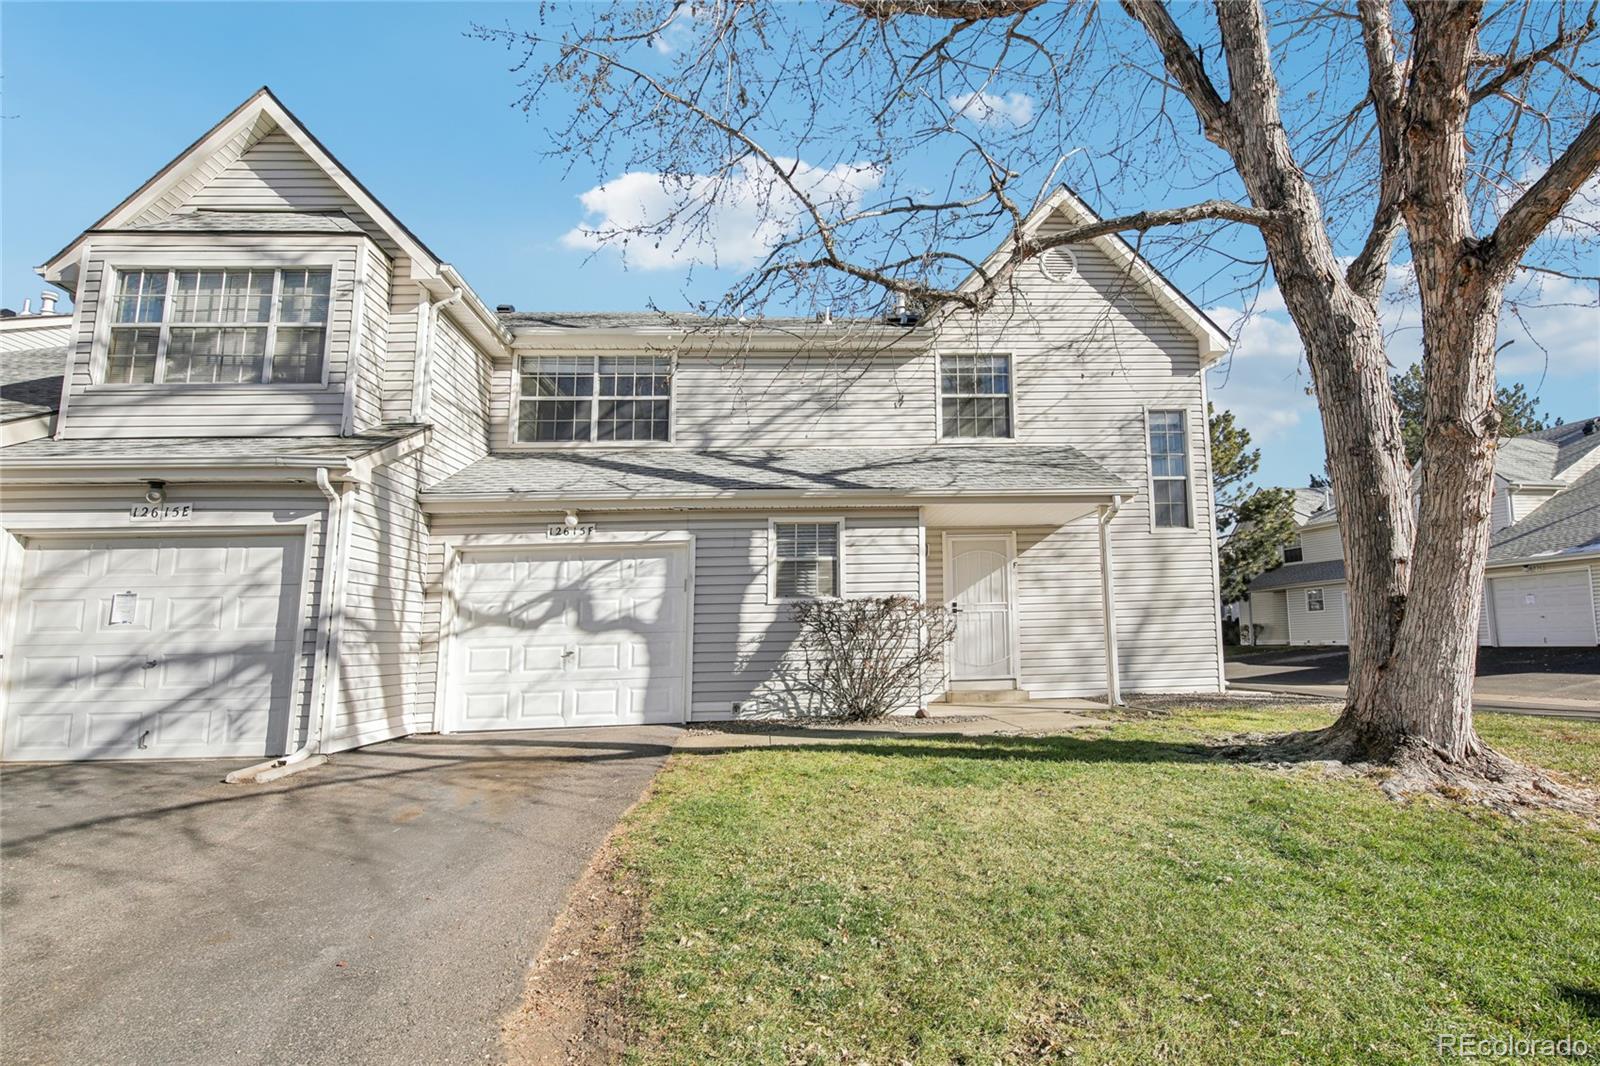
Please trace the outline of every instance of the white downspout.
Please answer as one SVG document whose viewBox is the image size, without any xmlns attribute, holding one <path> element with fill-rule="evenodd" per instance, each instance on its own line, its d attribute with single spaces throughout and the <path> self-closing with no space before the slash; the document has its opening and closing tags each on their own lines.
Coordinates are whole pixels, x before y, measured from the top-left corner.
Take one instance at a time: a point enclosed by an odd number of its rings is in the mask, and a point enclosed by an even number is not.
<svg viewBox="0 0 1600 1066">
<path fill-rule="evenodd" d="M 263 784 L 325 763 L 327 759 L 322 753 L 328 717 L 327 709 L 337 693 L 338 640 L 342 632 L 344 576 L 352 509 L 342 493 L 333 487 L 325 466 L 315 470 L 317 486 L 327 500 L 322 591 L 317 616 L 317 633 L 313 674 L 315 681 L 305 737 L 300 747 L 285 757 L 265 761 L 228 774 L 224 782 Z"/>
<path fill-rule="evenodd" d="M 1109 707 L 1123 706 L 1120 686 L 1115 605 L 1115 582 L 1112 549 L 1108 525 L 1120 509 L 1121 496 L 1113 496 L 1111 504 L 1099 506 L 1098 528 L 1102 586 L 1106 679 Z"/>
<path fill-rule="evenodd" d="M 414 366 L 413 389 L 410 416 L 411 423 L 420 423 L 426 420 L 429 412 L 429 390 L 438 317 L 442 310 L 452 304 L 459 302 L 464 297 L 464 289 L 456 287 L 449 296 L 423 307 L 420 317 L 427 325 L 424 331 L 420 320 L 417 358 Z"/>
</svg>

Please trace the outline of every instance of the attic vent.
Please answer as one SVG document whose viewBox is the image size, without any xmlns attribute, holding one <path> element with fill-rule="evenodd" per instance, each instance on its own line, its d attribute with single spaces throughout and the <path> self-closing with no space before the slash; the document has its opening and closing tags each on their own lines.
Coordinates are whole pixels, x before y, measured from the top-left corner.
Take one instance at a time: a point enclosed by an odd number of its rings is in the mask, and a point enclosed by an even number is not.
<svg viewBox="0 0 1600 1066">
<path fill-rule="evenodd" d="M 1040 270 L 1048 278 L 1055 281 L 1065 281 L 1077 273 L 1077 265 L 1075 257 L 1071 251 L 1065 248 L 1053 248 L 1045 251 L 1039 257 Z"/>
</svg>

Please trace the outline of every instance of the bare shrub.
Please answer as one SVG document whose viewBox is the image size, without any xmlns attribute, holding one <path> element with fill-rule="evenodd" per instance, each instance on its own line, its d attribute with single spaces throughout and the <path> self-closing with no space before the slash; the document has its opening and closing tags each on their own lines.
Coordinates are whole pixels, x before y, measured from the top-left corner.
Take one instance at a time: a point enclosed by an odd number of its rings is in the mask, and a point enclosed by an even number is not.
<svg viewBox="0 0 1600 1066">
<path fill-rule="evenodd" d="M 810 697 L 815 713 L 852 721 L 872 720 L 919 704 L 930 676 L 942 675 L 945 649 L 954 633 L 955 617 L 942 606 L 927 605 L 909 596 L 809 601 L 793 605 L 792 614 L 801 631 L 793 647 L 795 658 L 794 685 Z"/>
</svg>

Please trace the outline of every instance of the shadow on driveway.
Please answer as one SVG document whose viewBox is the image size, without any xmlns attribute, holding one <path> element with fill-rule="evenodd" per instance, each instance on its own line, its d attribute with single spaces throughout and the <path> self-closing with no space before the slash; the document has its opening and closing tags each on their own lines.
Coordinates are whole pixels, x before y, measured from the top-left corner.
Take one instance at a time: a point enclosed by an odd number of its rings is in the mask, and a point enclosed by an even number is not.
<svg viewBox="0 0 1600 1066">
<path fill-rule="evenodd" d="M 0 851 L 6 872 L 0 902 L 4 931 L 0 1026 L 6 1062 L 316 1063 L 327 1062 L 482 1062 L 498 1053 L 499 1019 L 521 996 L 526 967 L 600 841 L 647 785 L 678 736 L 675 727 L 614 727 L 605 729 L 417 737 L 339 754 L 330 765 L 262 787 L 222 785 L 219 778 L 240 762 L 17 764 L 0 768 Z"/>
</svg>

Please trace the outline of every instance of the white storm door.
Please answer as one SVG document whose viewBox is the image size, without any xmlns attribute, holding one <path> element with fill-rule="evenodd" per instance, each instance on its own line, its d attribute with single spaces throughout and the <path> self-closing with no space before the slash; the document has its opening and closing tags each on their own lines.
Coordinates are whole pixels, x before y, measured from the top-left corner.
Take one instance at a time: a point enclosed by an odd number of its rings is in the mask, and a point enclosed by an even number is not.
<svg viewBox="0 0 1600 1066">
<path fill-rule="evenodd" d="M 1592 646 L 1596 643 L 1595 617 L 1588 570 L 1494 578 L 1491 583 L 1499 641 L 1502 646 Z"/>
<path fill-rule="evenodd" d="M 1009 535 L 951 534 L 946 541 L 949 607 L 956 614 L 956 627 L 951 654 L 953 680 L 997 680 L 1015 677 L 1013 637 L 1011 562 L 1013 550 Z"/>
<path fill-rule="evenodd" d="M 286 751 L 296 655 L 303 539 L 283 536 L 197 536 L 38 540 L 25 549 L 14 640 L 8 662 L 9 687 L 4 753 L 7 759 L 96 759 L 267 756 Z"/>
<path fill-rule="evenodd" d="M 452 702 L 448 728 L 464 731 L 683 721 L 688 630 L 687 551 L 684 546 L 642 546 L 466 551 L 458 558 L 453 582 L 455 619 L 448 684 Z"/>
</svg>

